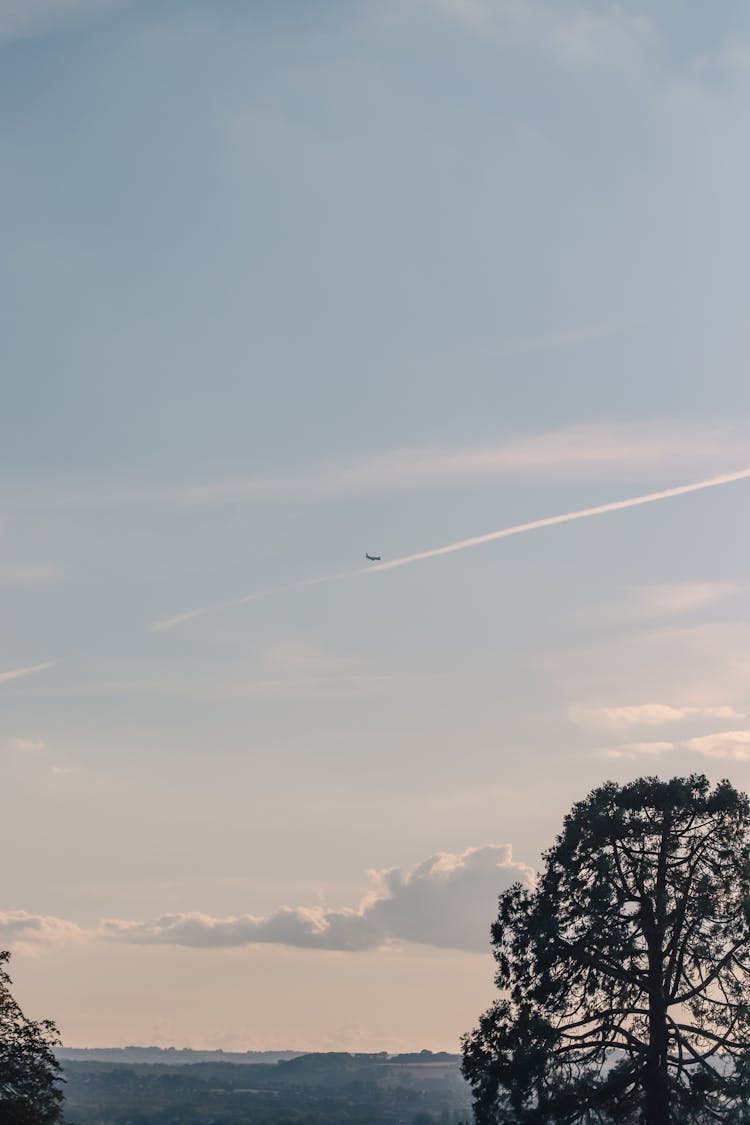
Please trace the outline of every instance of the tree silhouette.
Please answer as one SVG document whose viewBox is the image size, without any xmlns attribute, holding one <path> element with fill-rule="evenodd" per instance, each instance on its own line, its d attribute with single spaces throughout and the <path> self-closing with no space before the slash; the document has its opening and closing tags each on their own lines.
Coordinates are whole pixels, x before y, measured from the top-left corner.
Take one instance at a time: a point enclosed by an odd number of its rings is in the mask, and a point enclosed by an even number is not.
<svg viewBox="0 0 750 1125">
<path fill-rule="evenodd" d="M 5 968 L 10 956 L 8 952 L 0 951 L 0 1122 L 9 1125 L 56 1125 L 61 1119 L 60 1068 L 51 1048 L 59 1041 L 56 1026 L 49 1020 L 37 1022 L 27 1019 L 9 991 L 11 980 Z"/>
<path fill-rule="evenodd" d="M 477 1125 L 529 1122 L 611 1122 L 656 1124 L 750 1121 L 750 847 L 750 804 L 725 780 L 712 790 L 706 776 L 695 775 L 666 781 L 646 777 L 624 786 L 606 783 L 572 809 L 554 846 L 544 855 L 545 866 L 534 891 L 517 884 L 500 897 L 498 921 L 491 927 L 497 986 L 504 993 L 463 1040 L 463 1070 L 473 1089 Z"/>
</svg>

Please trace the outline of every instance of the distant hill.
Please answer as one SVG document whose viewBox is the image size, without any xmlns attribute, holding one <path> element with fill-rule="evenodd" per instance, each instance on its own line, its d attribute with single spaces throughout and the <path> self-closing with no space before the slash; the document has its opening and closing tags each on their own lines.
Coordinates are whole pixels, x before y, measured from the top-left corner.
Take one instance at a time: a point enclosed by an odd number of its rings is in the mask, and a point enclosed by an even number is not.
<svg viewBox="0 0 750 1125">
<path fill-rule="evenodd" d="M 187 1048 L 168 1048 L 130 1046 L 122 1048 L 79 1048 L 59 1047 L 55 1053 L 60 1061 L 103 1062 L 114 1064 L 155 1064 L 169 1066 L 189 1065 L 204 1062 L 222 1062 L 238 1064 L 271 1064 L 296 1058 L 305 1053 L 300 1051 L 262 1051 L 228 1052 L 221 1050 L 195 1050 Z"/>
<path fill-rule="evenodd" d="M 170 1048 L 129 1046 L 122 1048 L 83 1048 L 59 1047 L 55 1053 L 61 1062 L 100 1062 L 114 1064 L 149 1064 L 165 1066 L 191 1065 L 199 1063 L 229 1063 L 243 1065 L 267 1065 L 299 1059 L 302 1066 L 341 1066 L 379 1061 L 407 1065 L 459 1063 L 460 1056 L 442 1051 L 434 1052 L 427 1050 L 392 1055 L 385 1051 L 374 1053 L 281 1051 L 258 1051 L 230 1052 L 222 1050 L 197 1050 L 186 1048 Z"/>
</svg>

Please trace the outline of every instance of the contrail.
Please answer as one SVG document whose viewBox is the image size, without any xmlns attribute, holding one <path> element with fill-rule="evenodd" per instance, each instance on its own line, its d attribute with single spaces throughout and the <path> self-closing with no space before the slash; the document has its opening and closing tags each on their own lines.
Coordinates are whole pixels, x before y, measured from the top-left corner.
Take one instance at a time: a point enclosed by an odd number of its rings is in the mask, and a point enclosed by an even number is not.
<svg viewBox="0 0 750 1125">
<path fill-rule="evenodd" d="M 430 549 L 377 564 L 365 572 L 388 570 L 431 558 L 469 549 L 480 545 L 527 532 L 659 501 L 750 478 L 750 467 L 736 472 L 723 474 L 700 481 L 663 490 L 537 520 L 461 540 L 447 545 Z"/>
<path fill-rule="evenodd" d="M 49 669 L 55 665 L 56 661 L 48 661 L 35 665 L 22 667 L 2 672 L 0 672 L 0 683 L 9 682 L 29 675 L 38 672 Z"/>
<path fill-rule="evenodd" d="M 258 600 L 310 586 L 336 581 L 340 579 L 367 573 L 367 568 L 357 568 L 344 572 L 340 572 L 298 581 L 282 586 L 272 588 L 231 599 L 212 605 L 191 609 L 155 622 L 151 627 L 153 632 L 167 631 L 200 617 L 221 610 L 238 607 Z"/>
<path fill-rule="evenodd" d="M 389 570 L 433 558 L 473 548 L 487 543 L 544 528 L 661 501 L 750 478 L 750 467 L 735 472 L 726 473 L 699 481 L 633 497 L 512 526 L 365 567 L 300 581 L 276 588 L 226 601 L 215 606 L 191 610 L 156 623 L 152 628 L 157 631 L 169 629 L 212 611 L 234 607 L 277 594 L 351 577 Z"/>
</svg>

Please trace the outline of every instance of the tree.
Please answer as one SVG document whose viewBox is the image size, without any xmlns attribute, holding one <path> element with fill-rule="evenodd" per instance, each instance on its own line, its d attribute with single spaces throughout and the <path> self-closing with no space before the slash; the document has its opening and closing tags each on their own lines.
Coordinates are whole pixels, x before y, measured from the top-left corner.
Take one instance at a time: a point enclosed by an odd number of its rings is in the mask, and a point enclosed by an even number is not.
<svg viewBox="0 0 750 1125">
<path fill-rule="evenodd" d="M 26 1018 L 9 991 L 11 980 L 5 968 L 10 956 L 8 952 L 0 951 L 0 1121 L 9 1125 L 54 1125 L 62 1120 L 61 1113 L 60 1067 L 51 1049 L 60 1040 L 54 1023 L 47 1020 L 36 1022 Z"/>
<path fill-rule="evenodd" d="M 683 1123 L 750 1122 L 750 803 L 725 780 L 712 789 L 704 775 L 666 781 L 645 777 L 623 787 L 608 782 L 572 808 L 554 845 L 544 856 L 544 869 L 534 890 L 516 884 L 500 897 L 498 919 L 491 929 L 497 986 L 504 993 L 463 1040 L 463 1070 L 473 1089 L 477 1125 L 560 1122 Z"/>
</svg>

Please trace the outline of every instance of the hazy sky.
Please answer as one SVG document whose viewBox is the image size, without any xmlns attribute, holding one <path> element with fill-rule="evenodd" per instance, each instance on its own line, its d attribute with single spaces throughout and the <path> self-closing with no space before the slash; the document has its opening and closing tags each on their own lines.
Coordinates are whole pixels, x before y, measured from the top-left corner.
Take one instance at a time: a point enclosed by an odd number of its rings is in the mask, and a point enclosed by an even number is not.
<svg viewBox="0 0 750 1125">
<path fill-rule="evenodd" d="M 493 996 L 488 932 L 499 890 L 534 871 L 572 802 L 605 779 L 702 770 L 750 789 L 750 480 L 741 479 L 525 531 L 441 555 L 436 547 L 749 470 L 750 8 L 739 0 L 622 0 L 0 0 L 1 296 L 0 523 L 0 829 L 5 860 L 0 895 L 0 945 L 12 948 L 16 994 L 31 1016 L 56 1018 L 67 1045 L 166 1044 L 232 1048 L 453 1049 Z M 365 551 L 409 564 L 362 571 Z"/>
</svg>

